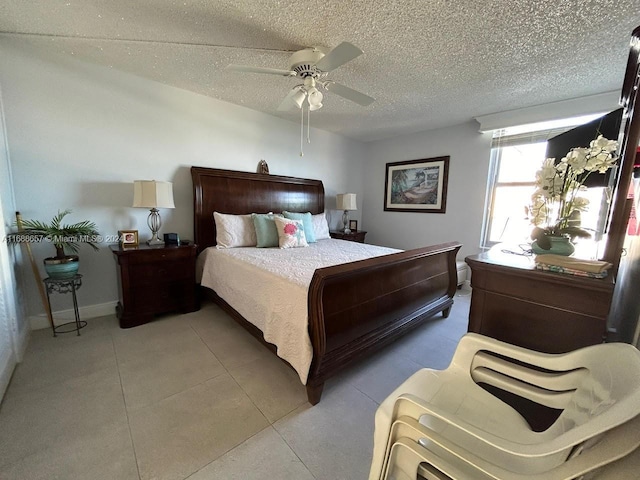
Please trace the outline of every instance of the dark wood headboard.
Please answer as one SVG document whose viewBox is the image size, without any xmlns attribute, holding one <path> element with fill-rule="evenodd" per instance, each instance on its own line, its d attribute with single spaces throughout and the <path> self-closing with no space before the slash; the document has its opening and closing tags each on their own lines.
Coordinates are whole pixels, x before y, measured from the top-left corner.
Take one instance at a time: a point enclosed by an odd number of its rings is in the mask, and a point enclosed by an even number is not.
<svg viewBox="0 0 640 480">
<path fill-rule="evenodd" d="M 192 167 L 191 171 L 194 195 L 194 239 L 198 246 L 198 251 L 216 244 L 216 233 L 213 211 L 229 214 L 240 214 L 273 212 L 279 213 L 285 210 L 317 214 L 324 211 L 324 189 L 322 181 L 318 180 L 218 169 L 199 167 Z"/>
</svg>

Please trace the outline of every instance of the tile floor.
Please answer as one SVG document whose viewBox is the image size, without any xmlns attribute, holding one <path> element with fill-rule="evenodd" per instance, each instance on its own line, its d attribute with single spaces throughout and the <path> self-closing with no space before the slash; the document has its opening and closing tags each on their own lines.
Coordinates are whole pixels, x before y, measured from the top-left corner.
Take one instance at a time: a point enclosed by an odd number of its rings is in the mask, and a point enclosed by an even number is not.
<svg viewBox="0 0 640 480">
<path fill-rule="evenodd" d="M 470 297 L 465 289 L 457 296 L 449 319 L 438 316 L 411 335 L 400 340 L 373 357 L 354 365 L 327 383 L 321 403 L 312 408 L 306 401 L 306 393 L 296 374 L 214 305 L 208 303 L 197 313 L 161 317 L 152 323 L 127 330 L 120 329 L 114 316 L 90 319 L 80 338 L 71 334 L 53 338 L 47 330 L 34 331 L 24 361 L 17 367 L 0 409 L 0 479 L 77 479 L 149 480 L 154 479 L 199 480 L 306 479 L 367 479 L 370 464 L 374 413 L 379 403 L 402 381 L 421 367 L 446 368 L 458 340 L 466 331 Z"/>
<path fill-rule="evenodd" d="M 401 382 L 422 366 L 445 368 L 467 323 L 469 296 L 458 296 L 449 318 L 436 317 L 411 336 L 402 339 L 370 359 L 359 363 L 327 382 L 321 403 L 311 408 L 296 374 L 213 304 L 206 304 L 198 313 L 162 317 L 149 324 L 126 330 L 119 329 L 115 316 L 89 320 L 80 337 L 70 334 L 53 338 L 47 329 L 33 332 L 25 359 L 16 369 L 0 409 L 0 478 L 4 479 L 203 479 L 366 479 L 371 455 L 374 414 L 378 404 Z"/>
</svg>

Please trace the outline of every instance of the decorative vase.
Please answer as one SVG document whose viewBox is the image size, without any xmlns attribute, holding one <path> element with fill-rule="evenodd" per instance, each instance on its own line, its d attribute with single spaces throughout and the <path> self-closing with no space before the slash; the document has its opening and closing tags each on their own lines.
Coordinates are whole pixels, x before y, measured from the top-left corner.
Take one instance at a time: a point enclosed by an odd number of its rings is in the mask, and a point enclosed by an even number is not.
<svg viewBox="0 0 640 480">
<path fill-rule="evenodd" d="M 59 279 L 73 278 L 77 274 L 79 266 L 79 256 L 72 255 L 64 258 L 65 259 L 60 259 L 53 257 L 47 258 L 44 260 L 45 270 L 50 278 Z"/>
<path fill-rule="evenodd" d="M 532 249 L 535 254 L 554 254 L 558 255 L 569 256 L 574 253 L 575 247 L 570 241 L 570 237 L 560 236 L 547 236 L 547 237 L 551 243 L 551 248 L 547 250 L 541 248 L 535 240 L 532 244 Z"/>
</svg>

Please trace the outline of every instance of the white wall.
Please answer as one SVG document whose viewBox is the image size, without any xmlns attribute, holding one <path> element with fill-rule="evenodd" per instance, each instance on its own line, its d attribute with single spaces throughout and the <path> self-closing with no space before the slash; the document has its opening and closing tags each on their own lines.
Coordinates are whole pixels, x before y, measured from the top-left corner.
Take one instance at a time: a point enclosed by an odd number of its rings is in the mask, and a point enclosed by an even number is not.
<svg viewBox="0 0 640 480">
<path fill-rule="evenodd" d="M 79 62 L 73 58 L 46 56 L 16 40 L 2 39 L 0 45 L 0 80 L 4 93 L 8 141 L 17 207 L 26 219 L 50 220 L 58 209 L 73 209 L 69 221 L 93 220 L 102 234 L 116 234 L 119 229 L 138 229 L 142 240 L 148 238 L 147 210 L 131 208 L 134 179 L 154 179 L 174 182 L 175 210 L 161 210 L 164 232 L 177 231 L 182 238 L 192 238 L 192 188 L 189 168 L 193 165 L 254 172 L 260 159 L 267 160 L 272 174 L 317 178 L 324 181 L 327 209 L 335 208 L 335 193 L 350 191 L 364 199 L 364 179 L 361 172 L 366 147 L 362 144 L 331 133 L 312 129 L 310 145 L 306 145 L 304 158 L 299 157 L 299 125 L 268 115 L 106 68 Z M 116 267 L 105 243 L 98 253 L 82 246 L 80 271 L 84 282 L 78 294 L 80 306 L 107 304 L 110 308 L 117 297 Z M 29 314 L 43 312 L 34 281 L 30 276 L 27 292 Z M 49 244 L 33 246 L 38 262 L 54 253 L 53 247 Z M 52 302 L 54 311 L 69 308 L 69 299 L 58 295 Z M 339 212 L 333 212 L 333 226 L 339 222 Z M 353 212 L 352 218 L 360 219 L 360 212 Z"/>
<path fill-rule="evenodd" d="M 474 121 L 462 125 L 397 137 L 368 144 L 367 158 L 364 165 L 364 174 L 366 195 L 363 207 L 363 223 L 368 229 L 367 242 L 405 249 L 415 248 L 455 240 L 464 244 L 457 259 L 462 260 L 465 256 L 478 253 L 479 249 L 490 156 L 491 134 L 478 134 L 478 124 Z M 385 164 L 398 161 L 429 158 L 450 155 L 446 214 L 399 212 L 384 212 Z"/>
</svg>

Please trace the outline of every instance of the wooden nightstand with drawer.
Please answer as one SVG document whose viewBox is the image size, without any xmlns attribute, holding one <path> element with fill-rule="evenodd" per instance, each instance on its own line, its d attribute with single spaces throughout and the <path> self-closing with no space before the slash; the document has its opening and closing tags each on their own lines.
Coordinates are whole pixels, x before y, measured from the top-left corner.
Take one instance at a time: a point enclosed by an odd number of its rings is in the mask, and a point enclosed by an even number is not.
<svg viewBox="0 0 640 480">
<path fill-rule="evenodd" d="M 178 311 L 184 313 L 192 312 L 199 309 L 195 279 L 195 261 L 197 253 L 197 247 L 194 243 L 186 245 L 158 247 L 151 247 L 144 245 L 132 248 L 122 248 L 117 245 L 110 246 L 118 265 L 119 302 L 116 309 L 121 328 L 129 328 L 151 321 L 156 314 Z"/>
</svg>

